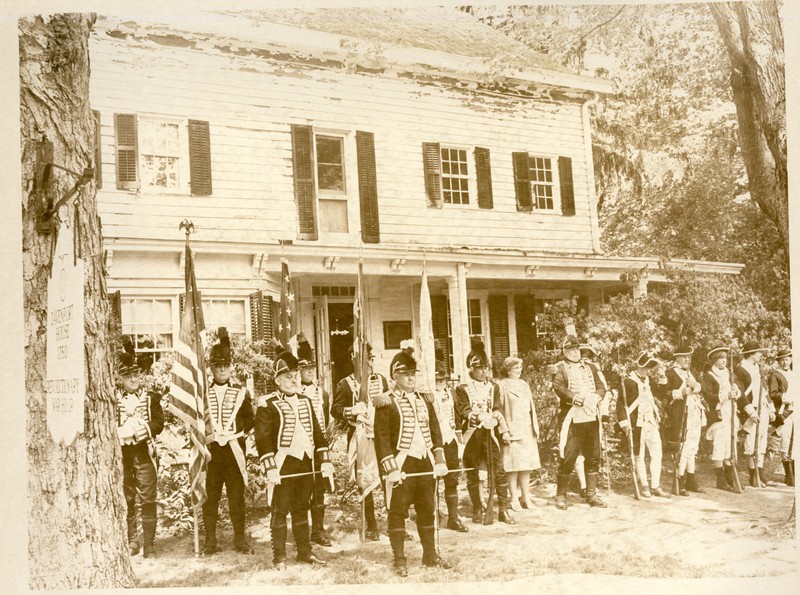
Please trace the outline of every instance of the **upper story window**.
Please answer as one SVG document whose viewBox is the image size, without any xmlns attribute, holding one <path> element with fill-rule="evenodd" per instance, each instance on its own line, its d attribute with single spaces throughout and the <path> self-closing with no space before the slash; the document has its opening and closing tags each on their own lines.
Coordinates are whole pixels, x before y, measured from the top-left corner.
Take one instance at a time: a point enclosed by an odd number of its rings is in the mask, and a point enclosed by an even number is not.
<svg viewBox="0 0 800 595">
<path fill-rule="evenodd" d="M 554 179 L 552 161 L 550 157 L 535 156 L 531 155 L 529 158 L 529 172 L 531 188 L 531 196 L 534 209 L 546 209 L 550 210 L 554 209 Z"/>
<path fill-rule="evenodd" d="M 445 204 L 465 205 L 469 205 L 469 184 L 467 160 L 467 151 L 464 149 L 441 147 L 441 178 L 443 199 Z"/>
<path fill-rule="evenodd" d="M 316 155 L 318 188 L 320 195 L 329 193 L 345 195 L 346 191 L 344 155 L 344 138 L 340 136 L 316 135 L 315 141 Z"/>
<path fill-rule="evenodd" d="M 202 303 L 205 324 L 208 329 L 216 329 L 220 327 L 225 327 L 231 336 L 239 336 L 244 338 L 247 332 L 246 323 L 246 315 L 245 300 L 236 298 L 231 299 L 221 298 L 216 298 L 212 299 L 203 299 Z"/>
<path fill-rule="evenodd" d="M 210 195 L 212 191 L 211 176 L 210 137 L 209 123 L 205 121 L 166 117 L 131 114 L 114 114 L 117 189 L 161 193 L 190 194 L 198 196 Z"/>
</svg>

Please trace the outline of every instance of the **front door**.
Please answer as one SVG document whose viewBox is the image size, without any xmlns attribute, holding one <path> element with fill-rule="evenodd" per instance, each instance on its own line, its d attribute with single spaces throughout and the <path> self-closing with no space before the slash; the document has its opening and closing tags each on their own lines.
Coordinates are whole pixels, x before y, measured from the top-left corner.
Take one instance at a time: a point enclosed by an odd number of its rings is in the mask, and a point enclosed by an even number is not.
<svg viewBox="0 0 800 595">
<path fill-rule="evenodd" d="M 353 343 L 353 301 L 350 302 L 336 302 L 328 304 L 328 315 L 330 326 L 330 356 L 332 369 L 331 374 L 334 387 L 343 378 L 353 372 L 351 351 Z"/>
<path fill-rule="evenodd" d="M 330 335 L 328 313 L 328 296 L 321 296 L 314 303 L 317 367 L 320 385 L 332 396 L 334 383 L 332 382 L 331 369 L 331 362 L 329 346 Z"/>
</svg>

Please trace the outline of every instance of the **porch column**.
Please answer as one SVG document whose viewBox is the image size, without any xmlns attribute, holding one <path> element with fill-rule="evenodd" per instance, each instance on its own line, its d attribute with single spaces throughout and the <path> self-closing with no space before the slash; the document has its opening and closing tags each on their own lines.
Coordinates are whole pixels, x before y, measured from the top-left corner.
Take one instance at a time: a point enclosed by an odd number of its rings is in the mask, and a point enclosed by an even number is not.
<svg viewBox="0 0 800 595">
<path fill-rule="evenodd" d="M 648 280 L 646 276 L 642 275 L 635 284 L 633 288 L 633 295 L 634 299 L 638 299 L 647 295 L 647 290 Z"/>
<path fill-rule="evenodd" d="M 466 266 L 462 263 L 457 263 L 457 274 L 448 278 L 448 292 L 453 349 L 454 371 L 463 381 L 468 377 L 465 363 L 465 359 L 470 350 L 466 281 Z"/>
</svg>

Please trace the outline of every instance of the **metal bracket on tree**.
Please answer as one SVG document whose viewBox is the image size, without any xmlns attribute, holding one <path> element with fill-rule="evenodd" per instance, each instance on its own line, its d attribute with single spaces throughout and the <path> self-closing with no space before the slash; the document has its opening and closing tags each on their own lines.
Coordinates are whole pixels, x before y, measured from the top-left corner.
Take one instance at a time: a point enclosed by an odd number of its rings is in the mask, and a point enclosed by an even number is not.
<svg viewBox="0 0 800 595">
<path fill-rule="evenodd" d="M 53 220 L 60 207 L 68 201 L 77 193 L 79 189 L 94 178 L 94 167 L 85 167 L 82 173 L 78 173 L 65 167 L 53 163 L 53 144 L 44 137 L 36 146 L 37 158 L 36 156 L 35 189 L 39 214 L 37 220 L 37 229 L 39 233 L 46 234 L 52 233 L 54 224 Z M 53 167 L 71 174 L 78 179 L 74 186 L 60 199 L 54 205 L 52 197 L 47 191 Z"/>
</svg>

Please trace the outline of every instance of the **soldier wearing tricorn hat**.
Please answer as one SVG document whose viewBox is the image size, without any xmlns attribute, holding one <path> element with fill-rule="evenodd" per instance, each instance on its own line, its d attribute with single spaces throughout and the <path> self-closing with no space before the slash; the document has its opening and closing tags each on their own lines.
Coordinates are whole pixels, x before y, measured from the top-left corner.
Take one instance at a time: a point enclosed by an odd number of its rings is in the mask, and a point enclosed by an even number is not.
<svg viewBox="0 0 800 595">
<path fill-rule="evenodd" d="M 591 344 L 585 343 L 580 345 L 580 353 L 582 361 L 586 364 L 593 367 L 605 392 L 605 393 L 599 405 L 599 411 L 601 420 L 601 424 L 605 424 L 609 418 L 609 399 L 611 392 L 608 387 L 608 384 L 599 366 L 596 362 L 597 352 Z M 587 487 L 585 469 L 585 458 L 583 454 L 579 454 L 575 462 L 574 468 L 579 481 L 580 489 L 580 496 L 586 500 L 587 495 L 586 490 Z M 602 443 L 600 448 L 606 448 Z"/>
<path fill-rule="evenodd" d="M 781 451 L 786 485 L 794 486 L 794 470 L 792 449 L 794 432 L 794 418 L 795 398 L 794 391 L 790 392 L 786 372 L 790 371 L 792 366 L 792 353 L 790 349 L 780 348 L 776 356 L 778 368 L 770 373 L 768 381 L 769 394 L 776 411 L 775 422 L 781 442 Z"/>
<path fill-rule="evenodd" d="M 429 394 L 427 399 L 416 391 L 416 361 L 409 353 L 402 351 L 392 359 L 390 373 L 394 385 L 392 389 L 375 400 L 375 448 L 379 463 L 387 483 L 387 491 L 389 536 L 393 554 L 395 572 L 400 576 L 408 576 L 405 554 L 405 521 L 408 515 L 408 507 L 413 504 L 415 511 L 417 528 L 423 551 L 422 565 L 447 569 L 452 566 L 438 555 L 435 542 L 434 492 L 436 477 L 446 477 L 448 471 L 441 439 L 440 427 L 432 402 L 434 397 Z"/>
<path fill-rule="evenodd" d="M 255 440 L 260 459 L 266 471 L 268 487 L 268 502 L 272 508 L 270 528 L 274 563 L 278 570 L 286 569 L 287 514 L 291 513 L 293 534 L 299 563 L 325 565 L 312 551 L 308 522 L 309 510 L 314 488 L 314 478 L 317 473 L 329 482 L 333 482 L 333 466 L 330 461 L 327 442 L 310 399 L 301 393 L 298 371 L 298 361 L 292 353 L 284 350 L 273 360 L 273 376 L 278 389 L 259 399 L 255 423 Z"/>
<path fill-rule="evenodd" d="M 716 488 L 732 492 L 735 486 L 732 448 L 737 448 L 731 437 L 738 433 L 739 425 L 738 420 L 731 412 L 735 409 L 739 391 L 737 385 L 730 382 L 730 373 L 727 366 L 729 347 L 719 346 L 711 349 L 706 356 L 712 367 L 704 374 L 702 382 L 702 391 L 709 408 L 709 425 L 706 431 L 706 438 L 712 441 L 712 461 L 716 474 Z M 731 428 L 732 423 L 736 426 Z"/>
<path fill-rule="evenodd" d="M 498 502 L 498 519 L 508 524 L 517 524 L 508 508 L 508 483 L 503 467 L 499 440 L 509 442 L 511 437 L 508 427 L 502 413 L 502 403 L 499 387 L 489 379 L 489 361 L 484 350 L 484 343 L 478 339 L 473 341 L 472 349 L 465 360 L 470 374 L 467 382 L 457 387 L 455 399 L 456 421 L 463 434 L 465 444 L 463 458 L 465 467 L 474 468 L 467 472 L 467 487 L 473 507 L 472 522 L 482 522 L 484 518 L 484 508 L 481 496 L 480 480 L 482 475 L 493 472 L 493 479 Z"/>
<path fill-rule="evenodd" d="M 751 487 L 764 487 L 763 465 L 767 444 L 769 425 L 775 418 L 775 408 L 766 391 L 763 390 L 760 363 L 764 350 L 757 341 L 750 340 L 745 343 L 742 350 L 743 359 L 733 372 L 741 394 L 737 403 L 740 420 L 745 431 L 744 453 L 748 458 L 748 465 Z"/>
<path fill-rule="evenodd" d="M 596 367 L 582 360 L 579 340 L 573 335 L 567 335 L 562 344 L 564 359 L 554 366 L 553 387 L 561 402 L 559 417 L 561 428 L 559 446 L 560 461 L 557 482 L 555 505 L 559 510 L 567 510 L 566 494 L 570 475 L 579 454 L 583 454 L 586 477 L 586 499 L 590 506 L 603 508 L 607 506 L 597 494 L 597 486 L 600 457 L 600 405 L 605 395 L 605 387 Z"/>
<path fill-rule="evenodd" d="M 360 386 L 359 381 L 353 373 L 339 381 L 335 389 L 330 413 L 333 418 L 348 424 L 347 431 L 348 450 L 359 418 L 367 420 L 367 438 L 373 438 L 373 423 L 375 411 L 373 401 L 388 390 L 388 383 L 382 375 L 372 371 L 374 356 L 372 346 L 367 342 L 367 360 L 369 368 L 368 383 L 368 397 L 370 402 L 366 404 L 358 401 Z M 379 533 L 375 516 L 373 496 L 371 492 L 364 497 L 364 512 L 366 523 L 365 538 L 374 542 L 379 540 Z M 351 350 L 351 357 L 356 358 L 355 353 Z"/>
<path fill-rule="evenodd" d="M 317 382 L 316 376 L 317 368 L 313 350 L 302 331 L 298 336 L 298 345 L 297 354 L 301 385 L 301 393 L 310 399 L 323 433 L 327 436 L 326 428 L 328 427 L 329 415 L 329 395 Z M 314 491 L 311 506 L 311 541 L 324 546 L 330 546 L 332 543 L 324 527 L 325 499 L 325 490 L 328 482 L 317 474 L 314 478 Z"/>
<path fill-rule="evenodd" d="M 621 394 L 617 402 L 617 416 L 619 428 L 626 433 L 632 432 L 636 469 L 642 486 L 641 495 L 647 498 L 652 496 L 669 497 L 667 493 L 660 488 L 660 482 L 662 458 L 662 446 L 659 432 L 660 416 L 654 395 L 662 387 L 653 382 L 652 376 L 660 363 L 645 351 L 640 354 L 636 361 L 636 367 L 624 380 L 627 403 Z M 648 481 L 645 455 L 649 453 L 650 459 L 650 481 Z M 627 420 L 628 415 L 630 419 L 630 426 Z M 625 410 L 626 406 L 628 411 L 627 416 Z M 665 380 L 661 384 L 667 384 Z"/>
<path fill-rule="evenodd" d="M 151 557 L 155 555 L 154 539 L 157 521 L 157 462 L 153 440 L 163 429 L 164 420 L 159 394 L 141 389 L 141 368 L 130 337 L 124 337 L 123 342 L 124 351 L 118 356 L 117 373 L 121 386 L 115 391 L 117 432 L 121 447 L 123 467 L 123 489 L 127 507 L 128 540 L 131 555 L 138 554 L 141 547 L 139 539 L 135 505 L 138 497 L 141 509 L 143 545 L 143 557 Z"/>
<path fill-rule="evenodd" d="M 206 481 L 207 499 L 203 506 L 203 513 L 205 532 L 204 555 L 211 555 L 218 551 L 217 532 L 218 511 L 223 485 L 226 490 L 231 520 L 234 532 L 234 549 L 239 553 L 252 554 L 253 550 L 245 536 L 245 505 L 244 494 L 247 481 L 246 462 L 246 436 L 254 427 L 254 417 L 251 397 L 248 390 L 233 380 L 231 367 L 232 359 L 230 339 L 226 327 L 219 327 L 218 332 L 218 341 L 211 349 L 209 360 L 212 378 L 208 388 L 208 411 L 211 423 L 211 435 L 207 445 L 212 458 L 208 465 Z"/>
<path fill-rule="evenodd" d="M 681 345 L 673 351 L 674 365 L 666 370 L 667 385 L 662 389 L 666 392 L 668 426 L 665 432 L 668 452 L 675 453 L 678 467 L 677 472 L 679 494 L 685 496 L 690 492 L 703 493 L 695 478 L 695 461 L 698 450 L 703 427 L 706 423 L 706 406 L 701 397 L 701 385 L 696 379 L 690 367 L 693 348 L 687 345 Z"/>
</svg>

